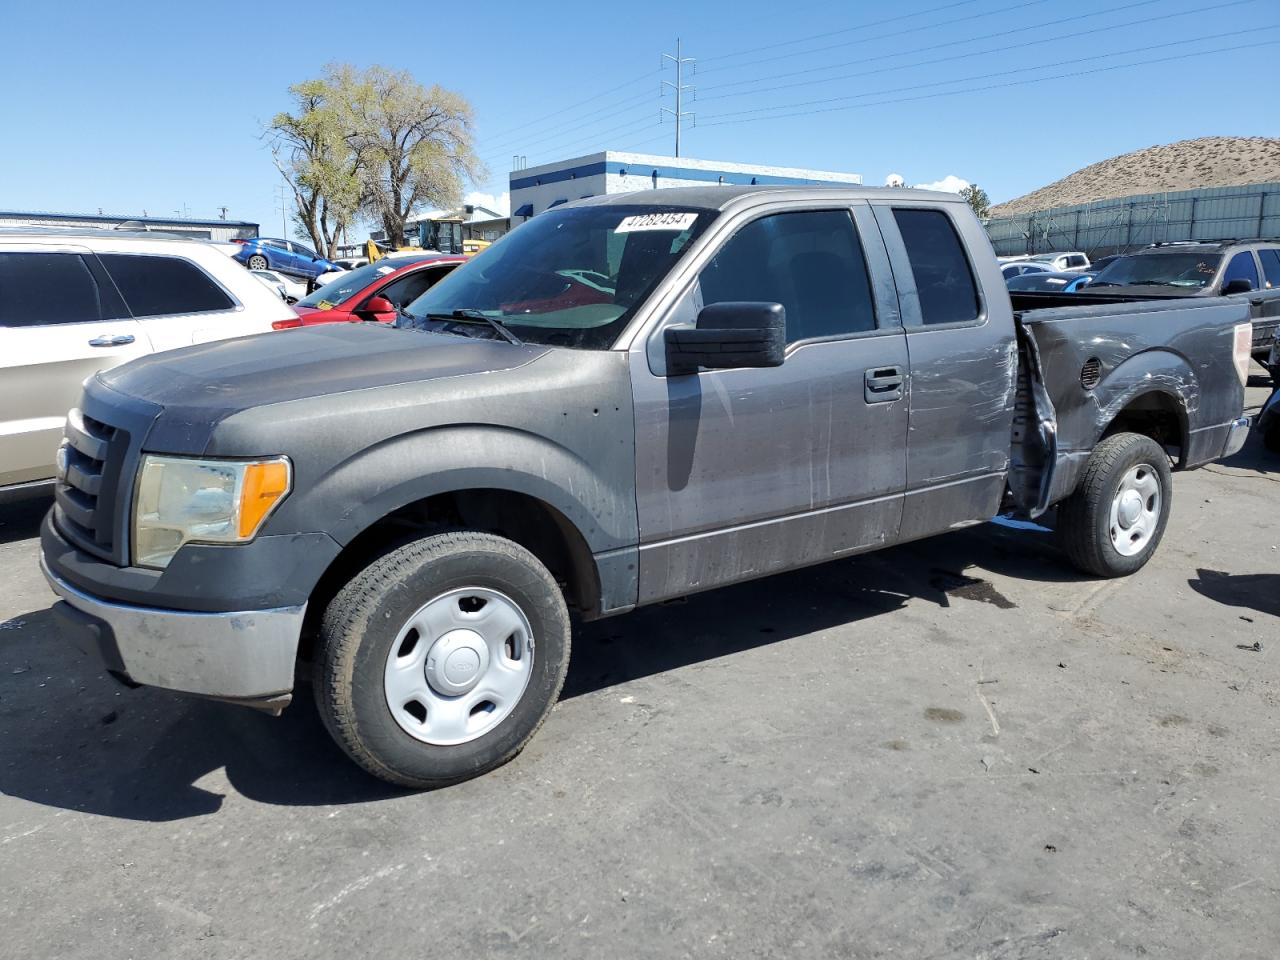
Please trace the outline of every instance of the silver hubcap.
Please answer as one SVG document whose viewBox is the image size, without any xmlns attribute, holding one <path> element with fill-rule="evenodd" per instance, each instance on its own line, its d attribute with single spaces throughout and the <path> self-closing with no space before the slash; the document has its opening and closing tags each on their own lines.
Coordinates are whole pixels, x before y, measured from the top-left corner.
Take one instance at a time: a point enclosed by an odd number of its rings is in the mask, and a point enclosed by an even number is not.
<svg viewBox="0 0 1280 960">
<path fill-rule="evenodd" d="M 265 270 L 268 266 L 266 259 L 256 255 L 251 257 L 249 265 L 251 269 L 256 269 Z"/>
<path fill-rule="evenodd" d="M 1109 519 L 1109 533 L 1112 544 L 1121 555 L 1130 556 L 1141 552 L 1147 545 L 1156 531 L 1160 514 L 1162 493 L 1158 474 L 1149 464 L 1143 463 L 1130 468 L 1124 475 L 1111 505 Z"/>
<path fill-rule="evenodd" d="M 473 740 L 492 730 L 510 714 L 525 692 L 531 675 L 534 652 L 533 633 L 527 618 L 513 600 L 494 590 L 476 587 L 454 590 L 434 598 L 415 612 L 402 627 L 389 652 L 383 678 L 386 703 L 398 725 L 413 738 L 434 745 L 455 745 Z"/>
</svg>

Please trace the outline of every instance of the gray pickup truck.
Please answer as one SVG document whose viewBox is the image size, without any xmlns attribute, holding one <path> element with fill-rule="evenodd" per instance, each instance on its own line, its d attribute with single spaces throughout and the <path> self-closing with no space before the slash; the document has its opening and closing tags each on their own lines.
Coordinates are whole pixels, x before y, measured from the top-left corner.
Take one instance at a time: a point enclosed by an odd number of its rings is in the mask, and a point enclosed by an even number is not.
<svg viewBox="0 0 1280 960">
<path fill-rule="evenodd" d="M 904 190 L 708 187 L 595 198 L 553 209 L 524 224 L 413 302 L 397 324 L 329 325 L 199 346 L 139 360 L 93 377 L 68 421 L 54 506 L 42 527 L 42 559 L 63 628 L 121 679 L 278 710 L 288 703 L 299 669 L 313 677 L 320 714 L 343 750 L 375 776 L 421 788 L 486 772 L 519 752 L 555 703 L 569 662 L 571 609 L 585 619 L 982 523 L 1004 513 L 1037 518 L 1053 507 L 1067 558 L 1089 574 L 1112 577 L 1137 571 L 1157 548 L 1171 511 L 1171 468 L 1192 468 L 1235 451 L 1248 431 L 1241 414 L 1250 343 L 1249 306 L 1220 299 L 1061 306 L 1062 298 L 1011 302 L 984 229 L 957 196 Z"/>
</svg>

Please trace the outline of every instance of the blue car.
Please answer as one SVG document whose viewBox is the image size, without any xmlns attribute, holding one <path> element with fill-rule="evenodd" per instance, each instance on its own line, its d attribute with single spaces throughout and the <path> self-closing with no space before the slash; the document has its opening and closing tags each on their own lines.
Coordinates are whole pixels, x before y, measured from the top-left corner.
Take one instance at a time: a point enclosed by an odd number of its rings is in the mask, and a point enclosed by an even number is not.
<svg viewBox="0 0 1280 960">
<path fill-rule="evenodd" d="M 241 246 L 234 258 L 251 270 L 270 270 L 306 280 L 311 280 L 323 273 L 343 268 L 296 241 L 268 238 L 253 238 L 235 241 Z"/>
</svg>

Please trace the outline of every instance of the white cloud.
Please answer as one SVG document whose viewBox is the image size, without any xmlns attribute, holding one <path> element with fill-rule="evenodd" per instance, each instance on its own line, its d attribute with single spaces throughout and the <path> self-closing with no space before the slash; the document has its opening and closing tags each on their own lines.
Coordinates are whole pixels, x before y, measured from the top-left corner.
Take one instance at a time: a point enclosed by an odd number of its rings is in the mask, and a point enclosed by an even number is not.
<svg viewBox="0 0 1280 960">
<path fill-rule="evenodd" d="M 474 191 L 464 197 L 464 204 L 482 206 L 494 211 L 505 217 L 510 215 L 510 200 L 509 193 L 505 191 L 498 195 Z"/>
<path fill-rule="evenodd" d="M 887 187 L 902 187 L 905 183 L 905 179 L 901 174 L 895 173 L 891 173 L 886 176 L 884 184 Z"/>
<path fill-rule="evenodd" d="M 915 184 L 914 186 L 919 189 L 958 193 L 972 184 L 968 181 L 953 175 L 948 175 L 941 180 L 933 182 Z"/>
</svg>

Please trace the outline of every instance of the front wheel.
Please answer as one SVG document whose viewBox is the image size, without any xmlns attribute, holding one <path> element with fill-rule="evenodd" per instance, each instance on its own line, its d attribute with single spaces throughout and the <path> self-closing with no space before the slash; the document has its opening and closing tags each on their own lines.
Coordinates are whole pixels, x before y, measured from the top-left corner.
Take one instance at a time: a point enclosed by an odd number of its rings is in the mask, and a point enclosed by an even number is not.
<svg viewBox="0 0 1280 960">
<path fill-rule="evenodd" d="M 360 572 L 331 600 L 322 618 L 316 699 L 327 728 L 348 755 L 371 774 L 395 784 L 420 788 L 441 786 L 485 773 L 515 756 L 547 717 L 561 690 L 570 655 L 570 623 L 562 593 L 552 575 L 529 551 L 504 538 L 479 532 L 452 532 L 425 537 L 387 553 Z"/>
<path fill-rule="evenodd" d="M 1151 558 L 1162 537 L 1170 514 L 1172 481 L 1169 459 L 1163 448 L 1148 436 L 1132 433 L 1119 433 L 1103 439 L 1093 450 L 1075 492 L 1060 504 L 1058 516 L 1058 535 L 1070 560 L 1080 570 L 1101 577 L 1118 577 L 1136 572 Z"/>
</svg>

